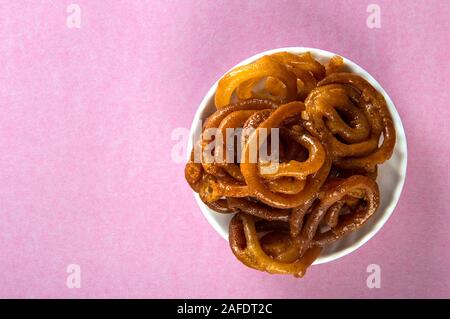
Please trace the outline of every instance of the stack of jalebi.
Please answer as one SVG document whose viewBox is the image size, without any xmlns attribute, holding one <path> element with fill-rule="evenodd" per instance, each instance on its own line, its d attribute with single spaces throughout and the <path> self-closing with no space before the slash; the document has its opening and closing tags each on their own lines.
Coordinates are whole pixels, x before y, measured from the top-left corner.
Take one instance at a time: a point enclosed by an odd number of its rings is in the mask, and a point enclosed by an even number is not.
<svg viewBox="0 0 450 319">
<path fill-rule="evenodd" d="M 229 241 L 233 254 L 247 266 L 274 274 L 288 274 L 301 277 L 319 255 L 323 247 L 360 228 L 377 210 L 380 200 L 379 190 L 376 182 L 377 166 L 391 157 L 395 143 L 395 130 L 384 97 L 359 75 L 344 72 L 345 66 L 342 57 L 334 56 L 323 66 L 310 53 L 296 54 L 282 52 L 260 58 L 252 63 L 233 69 L 220 80 L 215 96 L 216 111 L 205 120 L 200 141 L 195 145 L 185 171 L 186 180 L 207 206 L 221 214 L 235 214 L 229 225 Z"/>
</svg>

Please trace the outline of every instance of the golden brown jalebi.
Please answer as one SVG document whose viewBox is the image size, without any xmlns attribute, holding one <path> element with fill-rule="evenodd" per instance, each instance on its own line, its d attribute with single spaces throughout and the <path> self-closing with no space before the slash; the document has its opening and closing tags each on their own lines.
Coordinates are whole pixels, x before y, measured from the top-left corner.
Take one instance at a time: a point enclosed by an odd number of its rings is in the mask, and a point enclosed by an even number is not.
<svg viewBox="0 0 450 319">
<path fill-rule="evenodd" d="M 380 200 L 376 179 L 379 165 L 389 159 L 395 145 L 395 129 L 384 98 L 371 84 L 356 74 L 342 72 L 345 68 L 344 60 L 336 55 L 324 65 L 314 59 L 311 53 L 296 54 L 280 52 L 259 59 L 252 63 L 233 69 L 219 81 L 215 97 L 216 111 L 207 118 L 203 126 L 200 141 L 196 143 L 185 169 L 185 177 L 190 186 L 210 209 L 223 214 L 235 214 L 229 225 L 229 242 L 233 253 L 244 264 L 252 268 L 275 274 L 290 274 L 301 278 L 325 246 L 360 228 L 377 210 Z"/>
<path fill-rule="evenodd" d="M 368 170 L 373 170 L 377 164 L 381 164 L 391 157 L 394 148 L 396 139 L 394 125 L 383 96 L 378 92 L 365 80 L 356 74 L 344 73 L 333 73 L 320 82 L 317 87 L 313 90 L 305 101 L 306 107 L 305 117 L 309 121 L 308 126 L 310 132 L 322 140 L 333 158 L 336 165 L 343 168 L 362 168 Z M 383 139 L 382 145 L 378 146 L 381 135 Z"/>
<path fill-rule="evenodd" d="M 215 97 L 215 103 L 217 108 L 220 109 L 230 104 L 231 103 L 232 95 L 239 86 L 251 80 L 255 80 L 267 77 L 275 78 L 282 82 L 286 87 L 286 92 L 285 96 L 272 98 L 279 103 L 295 100 L 297 91 L 297 87 L 295 75 L 289 71 L 285 66 L 269 56 L 265 56 L 253 63 L 243 66 L 235 68 L 222 78 L 219 82 Z M 269 93 L 263 97 L 270 98 Z"/>
<path fill-rule="evenodd" d="M 230 223 L 229 232 L 230 236 L 229 239 L 231 248 L 236 257 L 243 263 L 249 267 L 275 274 L 290 274 L 302 278 L 306 270 L 313 262 L 320 253 L 320 247 L 314 247 L 310 249 L 301 257 L 298 249 L 290 250 L 294 244 L 290 236 L 283 236 L 281 241 L 282 245 L 278 251 L 268 248 L 273 243 L 267 243 L 266 252 L 261 245 L 259 237 L 255 227 L 255 222 L 253 217 L 244 213 L 239 213 L 235 215 Z"/>
</svg>

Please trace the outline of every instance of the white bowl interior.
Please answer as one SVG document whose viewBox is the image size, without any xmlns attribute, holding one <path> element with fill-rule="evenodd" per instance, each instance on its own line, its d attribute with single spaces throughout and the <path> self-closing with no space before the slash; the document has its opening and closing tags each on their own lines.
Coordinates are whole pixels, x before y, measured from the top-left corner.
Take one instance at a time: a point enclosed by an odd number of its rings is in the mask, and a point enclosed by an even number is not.
<svg viewBox="0 0 450 319">
<path fill-rule="evenodd" d="M 353 62 L 343 57 L 346 67 L 349 71 L 360 75 L 373 85 L 376 89 L 384 95 L 395 125 L 397 141 L 392 157 L 386 162 L 379 166 L 377 181 L 381 192 L 381 202 L 377 212 L 363 227 L 338 241 L 326 247 L 313 264 L 319 264 L 329 262 L 344 256 L 354 251 L 360 247 L 377 233 L 391 215 L 399 199 L 405 180 L 407 161 L 407 148 L 406 139 L 402 123 L 398 113 L 391 99 L 377 81 L 365 70 Z M 194 133 L 201 131 L 201 120 L 206 118 L 215 111 L 214 96 L 217 86 L 217 81 L 210 89 L 201 103 L 195 115 L 191 128 L 188 148 L 189 154 L 193 144 Z M 224 239 L 228 240 L 228 227 L 232 214 L 223 214 L 217 213 L 207 207 L 200 199 L 198 194 L 194 193 L 195 198 L 202 212 L 212 226 Z M 316 59 L 322 62 L 328 61 L 335 53 L 313 48 L 295 47 L 287 47 L 268 51 L 257 54 L 243 61 L 232 68 L 252 62 L 265 55 L 285 51 L 297 54 L 310 51 Z"/>
</svg>

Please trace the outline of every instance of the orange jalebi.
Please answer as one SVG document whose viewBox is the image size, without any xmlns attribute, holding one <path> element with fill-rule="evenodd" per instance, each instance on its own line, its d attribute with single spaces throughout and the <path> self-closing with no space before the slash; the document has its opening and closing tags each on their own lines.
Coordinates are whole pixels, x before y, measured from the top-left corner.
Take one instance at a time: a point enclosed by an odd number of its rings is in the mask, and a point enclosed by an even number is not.
<svg viewBox="0 0 450 319">
<path fill-rule="evenodd" d="M 185 169 L 186 180 L 209 208 L 221 214 L 235 214 L 229 225 L 229 239 L 231 250 L 240 261 L 249 267 L 275 274 L 288 274 L 301 277 L 319 255 L 323 247 L 358 229 L 375 214 L 380 202 L 379 190 L 376 181 L 378 166 L 391 157 L 395 143 L 395 129 L 384 98 L 372 85 L 357 74 L 343 72 L 345 65 L 342 57 L 334 56 L 324 65 L 315 59 L 310 52 L 299 54 L 280 52 L 259 59 L 252 63 L 233 69 L 219 81 L 215 97 L 216 111 L 204 122 L 200 141 L 196 143 Z"/>
</svg>

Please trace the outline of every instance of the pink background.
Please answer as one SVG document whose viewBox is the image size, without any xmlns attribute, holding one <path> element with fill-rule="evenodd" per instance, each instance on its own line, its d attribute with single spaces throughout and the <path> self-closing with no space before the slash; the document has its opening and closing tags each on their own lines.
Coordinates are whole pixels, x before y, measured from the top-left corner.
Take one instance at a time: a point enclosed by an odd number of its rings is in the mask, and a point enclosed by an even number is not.
<svg viewBox="0 0 450 319">
<path fill-rule="evenodd" d="M 375 1 L 381 8 L 381 29 L 369 29 L 366 25 L 368 1 L 78 1 L 82 11 L 81 29 L 66 28 L 66 8 L 70 1 L 0 1 L 0 297 L 251 297 L 302 298 L 325 297 L 450 297 L 449 160 L 449 50 L 450 10 L 448 1 Z M 260 51 L 286 46 L 310 46 L 339 53 L 358 63 L 375 77 L 391 96 L 402 118 L 408 140 L 409 156 L 407 180 L 399 203 L 393 215 L 380 232 L 361 249 L 333 263 L 313 267 L 302 280 L 281 276 L 272 276 L 245 268 L 233 256 L 226 242 L 215 232 L 202 215 L 183 177 L 184 164 L 171 161 L 171 132 L 178 127 L 189 128 L 197 106 L 212 83 L 232 65 Z M 81 265 L 82 288 L 73 290 L 66 287 L 66 266 L 72 263 Z M 372 263 L 380 264 L 382 272 L 382 289 L 368 289 L 366 267 Z"/>
</svg>

